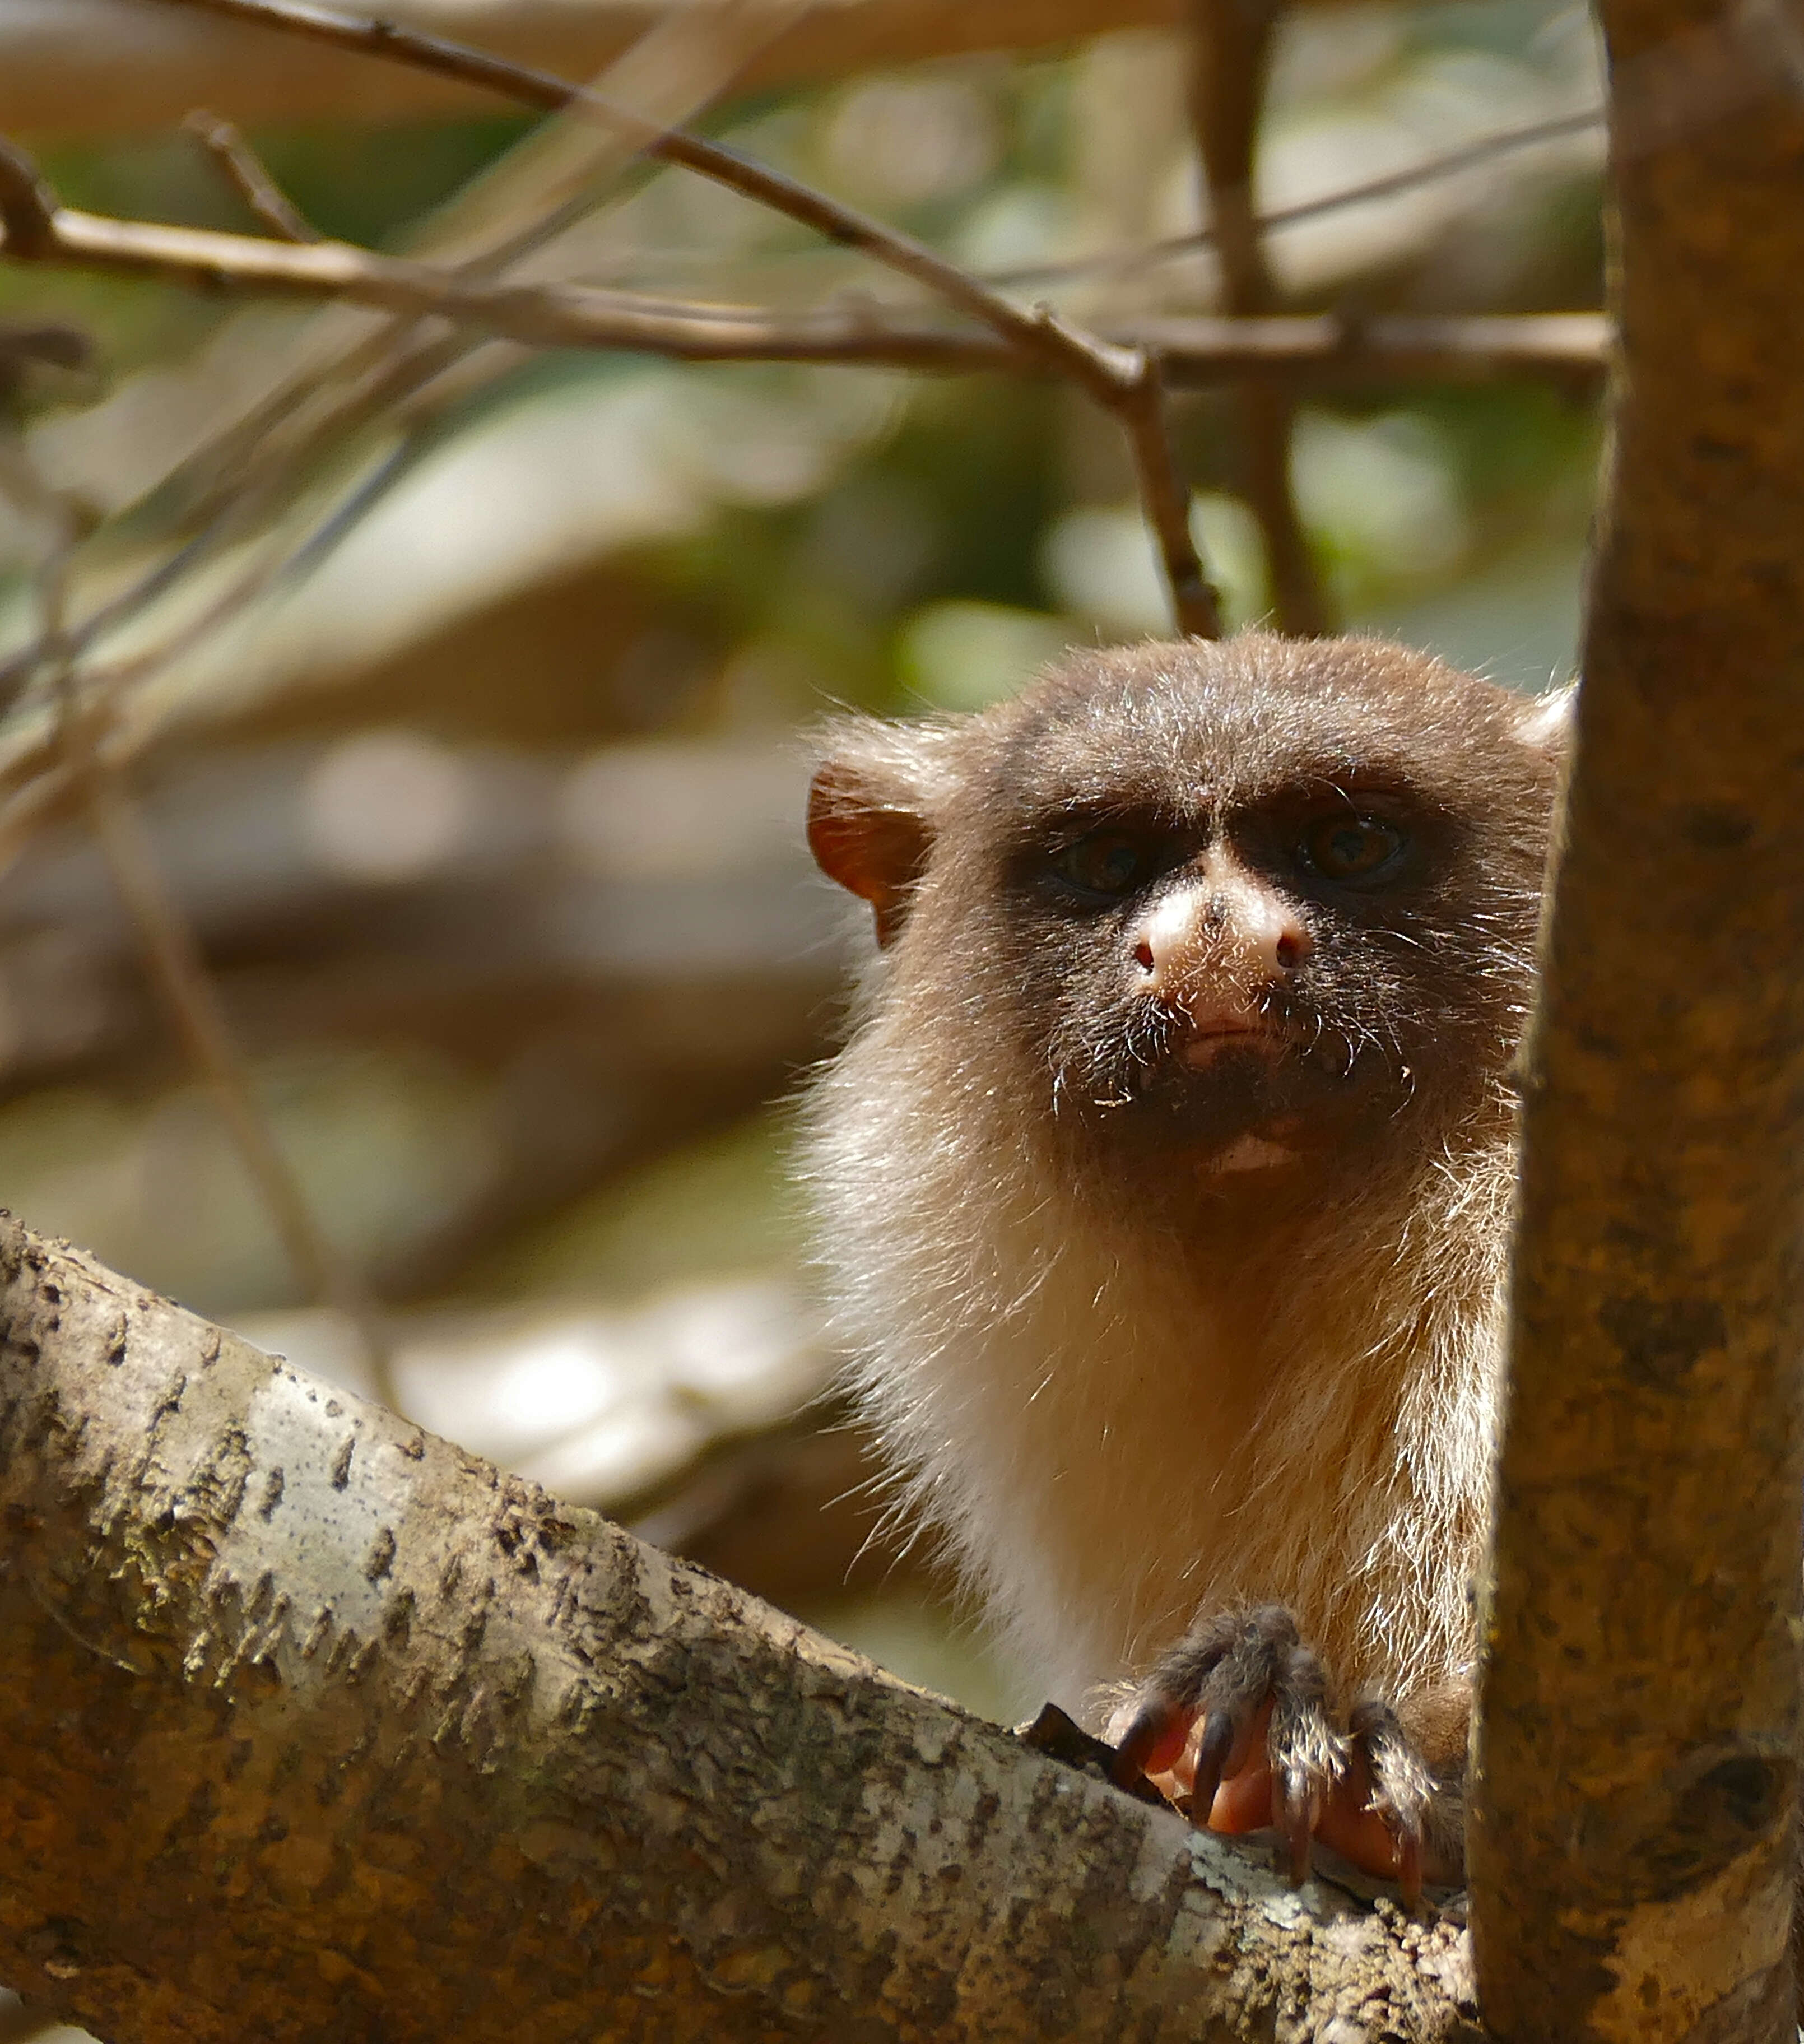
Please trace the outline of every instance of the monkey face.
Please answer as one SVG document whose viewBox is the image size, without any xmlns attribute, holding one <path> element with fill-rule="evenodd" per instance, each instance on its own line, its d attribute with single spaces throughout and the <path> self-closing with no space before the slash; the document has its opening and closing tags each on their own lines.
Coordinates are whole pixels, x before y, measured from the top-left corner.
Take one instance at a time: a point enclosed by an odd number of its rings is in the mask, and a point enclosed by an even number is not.
<svg viewBox="0 0 1804 2044">
<path fill-rule="evenodd" d="M 1178 1146 L 1210 1172 L 1270 1171 L 1345 1144 L 1361 1125 L 1401 1112 L 1417 1081 L 1394 1027 L 1366 925 L 1382 929 L 1433 858 L 1437 832 L 1390 792 L 1365 799 L 1343 788 L 1289 791 L 1247 812 L 1183 813 L 1174 802 L 1154 813 L 1074 819 L 1060 809 L 1029 828 L 1005 879 L 1016 927 L 1030 934 L 1020 962 L 1031 1030 L 1043 1036 L 1058 1112 L 1083 1117 L 1111 1143 Z"/>
<path fill-rule="evenodd" d="M 1251 634 L 1217 646 L 1193 642 L 1075 656 L 1011 702 L 965 722 L 921 727 L 911 742 L 889 726 L 855 769 L 843 757 L 817 781 L 813 840 L 826 869 L 872 902 L 892 960 L 885 1001 L 907 1005 L 954 1089 L 1007 1095 L 1022 1118 L 1131 1180 L 1244 1189 L 1250 1178 L 1369 1171 L 1388 1147 L 1417 1158 L 1488 1105 L 1495 1111 L 1526 1008 L 1556 759 L 1531 705 L 1419 655 L 1367 641 L 1298 642 Z"/>
</svg>

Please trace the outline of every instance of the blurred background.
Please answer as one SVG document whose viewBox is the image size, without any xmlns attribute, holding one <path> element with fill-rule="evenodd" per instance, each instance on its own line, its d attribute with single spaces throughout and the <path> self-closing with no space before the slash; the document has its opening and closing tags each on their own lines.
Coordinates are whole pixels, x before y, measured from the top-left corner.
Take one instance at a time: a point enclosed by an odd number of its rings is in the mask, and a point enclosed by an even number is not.
<svg viewBox="0 0 1804 2044">
<path fill-rule="evenodd" d="M 919 1552 L 881 1533 L 866 1444 L 835 1398 L 789 1151 L 790 1102 L 835 1039 L 862 928 L 810 867 L 800 832 L 811 724 L 833 709 L 968 710 L 1007 694 L 1054 651 L 1168 629 L 1163 592 L 1115 428 L 1074 391 L 1036 381 L 527 351 L 174 284 L 0 263 L 0 333 L 66 336 L 0 353 L 10 414 L 0 527 L 0 1201 L 28 1220 L 328 1377 L 390 1391 L 420 1421 L 717 1568 L 912 1677 L 1004 1717 L 1031 1710 Z M 1054 17 L 1027 44 L 734 87 L 732 65 L 681 48 L 637 75 L 643 101 L 908 229 L 980 273 L 1100 325 L 1215 308 L 1214 259 L 1183 240 L 1204 217 L 1179 30 L 1154 26 L 1063 43 Z M 1598 437 L 1595 375 L 1307 389 L 1291 445 L 1294 494 L 1334 614 L 1532 690 L 1570 671 Z M 135 71 L 125 52 L 24 45 L 32 9 L 0 33 L 69 84 L 13 88 L 9 117 L 67 204 L 134 218 L 259 232 L 213 156 L 158 110 L 192 98 L 244 124 L 251 144 L 311 229 L 382 249 L 461 252 L 536 218 L 530 119 L 473 98 L 424 108 L 294 71 L 152 0 L 109 0 L 106 21 L 167 36 Z M 1309 6 L 1281 24 L 1256 167 L 1259 208 L 1288 208 L 1599 104 L 1602 85 L 1585 13 L 1542 0 L 1456 0 L 1456 5 Z M 1601 302 L 1600 131 L 1576 117 L 1540 143 L 1271 232 L 1267 252 L 1284 308 L 1372 315 L 1590 310 Z M 528 233 L 509 272 L 776 307 L 923 302 L 861 259 L 690 175 L 616 163 L 589 166 L 555 236 Z M 296 1254 L 148 957 L 132 863 L 229 1028 L 255 1118 L 326 1243 L 326 1278 Z M 1237 492 L 1234 390 L 1184 394 L 1175 420 L 1197 531 L 1236 623 L 1268 613 L 1258 525 Z M 108 850 L 65 752 L 69 688 L 102 708 L 125 828 Z M 46 619 L 74 627 L 73 661 L 46 658 Z M 364 1320 L 320 1301 L 329 1279 Z"/>
</svg>

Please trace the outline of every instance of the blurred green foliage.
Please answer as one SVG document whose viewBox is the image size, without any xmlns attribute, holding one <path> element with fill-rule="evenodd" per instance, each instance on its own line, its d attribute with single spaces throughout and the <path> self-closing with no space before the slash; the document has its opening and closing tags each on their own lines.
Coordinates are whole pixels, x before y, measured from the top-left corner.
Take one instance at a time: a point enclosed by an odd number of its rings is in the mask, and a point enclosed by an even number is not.
<svg viewBox="0 0 1804 2044">
<path fill-rule="evenodd" d="M 793 725 L 846 703 L 887 711 L 973 709 L 1015 685 L 1058 647 L 1158 630 L 1164 599 L 1113 430 L 1067 390 L 999 378 L 936 380 L 777 367 L 710 367 L 557 354 L 523 364 L 445 410 L 415 451 L 420 463 L 547 404 L 578 411 L 610 389 L 643 386 L 708 471 L 707 513 L 612 550 L 608 571 L 655 620 L 641 722 L 696 731 Z M 866 206 L 976 263 L 1043 271 L 1023 284 L 1104 320 L 1114 304 L 1184 307 L 1203 289 L 1194 266 L 1162 262 L 1100 283 L 1059 274 L 1070 258 L 1169 235 L 1195 220 L 1194 175 L 1169 47 L 1127 39 L 1118 48 L 1025 62 L 988 58 L 739 102 L 709 117 L 708 130 Z M 1296 432 L 1297 490 L 1332 596 L 1349 626 L 1395 630 L 1522 685 L 1542 684 L 1570 660 L 1598 432 L 1592 405 L 1525 382 L 1365 390 L 1309 400 Z M 1453 0 L 1453 5 L 1314 10 L 1292 17 L 1275 75 L 1260 177 L 1272 198 L 1335 188 L 1437 148 L 1583 103 L 1596 90 L 1595 60 L 1582 12 L 1528 0 Z M 1490 170 L 1380 232 L 1368 208 L 1276 239 L 1280 265 L 1300 305 L 1595 305 L 1601 265 L 1595 162 L 1580 149 L 1519 176 Z M 683 1235 L 728 1259 L 789 1254 L 789 1224 L 770 1220 L 781 1176 L 762 1127 L 584 1202 L 512 1253 L 519 1285 L 631 1285 L 666 1267 L 658 1243 Z M 893 294 L 893 282 L 735 197 L 680 175 L 635 172 L 609 203 L 621 232 L 596 260 L 601 282 L 798 305 L 848 287 Z M 473 175 L 502 159 L 529 124 L 505 112 L 451 121 L 259 133 L 255 143 L 300 210 L 325 233 L 394 248 Z M 92 330 L 112 379 L 188 358 L 236 303 L 177 287 L 0 264 L 0 317 L 65 317 Z M 191 140 L 59 150 L 44 168 L 67 202 L 104 212 L 246 230 L 255 225 Z M 1199 536 L 1238 622 L 1265 613 L 1256 532 L 1233 494 L 1231 398 L 1187 397 L 1176 420 Z M 92 1093 L 68 1093 L 60 1158 L 42 1101 L 0 1108 L 0 1174 L 12 1203 L 108 1241 L 114 1229 L 66 1194 L 79 1159 L 99 1153 Z M 358 1225 L 390 1242 L 441 1208 L 447 1168 L 432 1144 L 397 1139 L 413 1166 L 364 1172 Z M 275 1267 L 225 1228 L 216 1264 L 143 1254 L 146 1278 L 178 1275 L 198 1303 L 239 1302 Z M 301 1151 L 358 1155 L 356 1083 L 299 1088 L 277 1078 Z M 670 685 L 670 617 L 693 619 L 691 681 Z M 436 1067 L 396 1082 L 401 1097 L 457 1083 Z M 478 1126 L 484 1110 L 474 1080 L 450 1122 Z M 1357 244 L 1357 284 L 1334 267 Z"/>
<path fill-rule="evenodd" d="M 459 1289 L 469 1297 L 580 1297 L 598 1293 L 628 1299 L 719 1274 L 800 1266 L 805 1258 L 807 1230 L 799 1195 L 791 1180 L 789 1116 L 775 1110 L 752 1117 L 693 1145 L 631 1170 L 575 1204 L 526 1241 L 471 1270 Z"/>
<path fill-rule="evenodd" d="M 1157 571 L 1114 429 L 1069 390 L 996 377 L 954 379 L 551 354 L 459 397 L 422 427 L 381 510 L 524 526 L 531 495 L 485 505 L 480 467 L 432 498 L 460 451 L 514 444 L 539 459 L 569 424 L 581 459 L 625 469 L 643 452 L 606 442 L 623 392 L 689 509 L 637 525 L 585 560 L 552 548 L 539 591 L 589 573 L 586 598 L 520 644 L 532 574 L 469 611 L 455 586 L 373 709 L 364 677 L 259 709 L 264 727 L 317 736 L 378 718 L 544 752 L 642 730 L 693 735 L 793 728 L 846 704 L 887 712 L 973 709 L 1008 691 L 1063 646 L 1159 632 L 1166 615 Z M 981 59 L 743 101 L 712 114 L 706 129 L 1092 321 L 1207 306 L 1208 279 L 1194 257 L 1067 275 L 1072 259 L 1189 231 L 1198 211 L 1180 72 L 1170 44 L 1127 37 L 1052 60 Z M 1410 637 L 1521 686 L 1541 686 L 1570 666 L 1599 432 L 1593 405 L 1525 382 L 1313 395 L 1297 423 L 1295 482 L 1328 587 L 1345 624 Z M 1530 0 L 1456 0 L 1413 9 L 1360 5 L 1298 12 L 1287 24 L 1261 148 L 1262 202 L 1318 195 L 1595 98 L 1596 60 L 1583 10 Z M 0 1201 L 208 1312 L 294 1303 L 295 1281 L 202 1088 L 165 1071 L 85 1074 L 0 1103 Z M 493 1182 L 502 1080 L 434 1047 L 378 1040 L 305 1043 L 258 1057 L 257 1085 L 272 1128 L 336 1238 L 370 1264 L 458 1231 Z M 443 1289 L 455 1302 L 649 1296 L 720 1272 L 800 1266 L 807 1236 L 779 1108 L 577 1192 L 549 1219 L 535 1205 Z M 1273 259 L 1299 308 L 1525 310 L 1595 305 L 1602 267 L 1596 159 L 1581 145 L 1275 236 Z M 896 301 L 895 281 L 698 179 L 639 170 L 610 197 L 589 275 L 628 289 L 800 307 L 849 290 Z M 397 249 L 472 176 L 503 159 L 530 124 L 505 112 L 459 121 L 261 132 L 252 139 L 285 191 L 322 233 Z M 192 360 L 242 302 L 167 285 L 0 263 L 0 319 L 63 318 L 90 332 L 112 383 Z M 104 213 L 251 232 L 255 223 L 190 139 L 59 150 L 43 167 L 66 202 Z M 1001 1716 L 1030 1708 L 973 1639 L 904 1589 L 824 1603 L 809 1616 L 915 1679 Z M 1237 624 L 1265 614 L 1257 535 L 1234 485 L 1232 397 L 1185 396 L 1174 416 L 1199 537 Z M 451 639 L 483 643 L 484 617 L 499 614 L 503 652 L 432 691 Z M 420 578 L 456 535 L 427 528 L 367 582 Z M 50 378 L 47 401 L 86 402 L 87 382 Z M 793 1090 L 796 1072 L 773 1058 L 770 1093 Z"/>
</svg>

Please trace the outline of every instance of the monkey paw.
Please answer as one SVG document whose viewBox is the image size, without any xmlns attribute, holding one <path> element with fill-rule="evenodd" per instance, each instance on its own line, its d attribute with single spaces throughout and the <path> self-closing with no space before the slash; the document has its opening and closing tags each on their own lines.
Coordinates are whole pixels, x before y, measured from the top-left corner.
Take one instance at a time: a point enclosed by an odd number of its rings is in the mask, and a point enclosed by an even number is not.
<svg viewBox="0 0 1804 2044">
<path fill-rule="evenodd" d="M 1413 1907 L 1425 1880 L 1458 1880 L 1462 1863 L 1462 1812 L 1457 1766 L 1437 1774 L 1387 1704 L 1368 1698 L 1353 1707 L 1343 1727 L 1334 1721 L 1327 1673 L 1284 1606 L 1268 1605 L 1200 1619 L 1117 1711 L 1109 1727 L 1117 1783 L 1130 1786 L 1143 1774 L 1153 1777 L 1198 1823 L 1227 1833 L 1275 1826 L 1285 1842 L 1292 1881 L 1307 1878 L 1315 1838 L 1370 1874 L 1397 1881 Z"/>
</svg>

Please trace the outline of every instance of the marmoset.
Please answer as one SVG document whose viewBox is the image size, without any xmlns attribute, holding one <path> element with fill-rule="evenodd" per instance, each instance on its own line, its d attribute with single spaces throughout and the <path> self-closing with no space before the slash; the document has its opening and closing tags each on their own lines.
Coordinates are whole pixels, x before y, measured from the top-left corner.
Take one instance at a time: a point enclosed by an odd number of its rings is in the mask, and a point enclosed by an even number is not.
<svg viewBox="0 0 1804 2044">
<path fill-rule="evenodd" d="M 940 1531 L 1018 1660 L 1065 1706 L 1111 1728 L 1123 1780 L 1145 1767 L 1220 1829 L 1279 1824 L 1300 1878 L 1314 1835 L 1410 1888 L 1460 1869 L 1460 1793 L 1475 1645 L 1468 1585 L 1485 1537 L 1516 1119 L 1510 1070 L 1525 1020 L 1564 720 L 1562 698 L 1527 699 L 1394 644 L 1236 637 L 1073 653 L 1014 699 L 969 717 L 835 726 L 811 794 L 809 838 L 819 865 L 873 909 L 879 950 L 858 999 L 854 1033 L 812 1092 L 806 1163 L 858 1389 L 915 1515 Z"/>
</svg>

